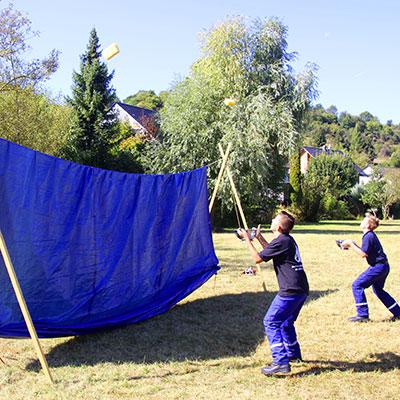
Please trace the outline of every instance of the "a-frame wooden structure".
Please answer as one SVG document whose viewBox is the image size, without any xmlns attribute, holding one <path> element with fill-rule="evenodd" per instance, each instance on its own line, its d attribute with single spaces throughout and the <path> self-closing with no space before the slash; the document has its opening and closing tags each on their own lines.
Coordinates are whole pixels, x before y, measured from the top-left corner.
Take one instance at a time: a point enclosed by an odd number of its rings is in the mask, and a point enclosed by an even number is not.
<svg viewBox="0 0 400 400">
<path fill-rule="evenodd" d="M 226 171 L 237 208 L 238 208 L 240 217 L 242 221 L 244 229 L 248 230 L 249 229 L 246 218 L 244 214 L 239 195 L 236 188 L 232 175 L 229 169 L 228 162 L 229 155 L 231 150 L 231 143 L 229 143 L 225 152 L 220 144 L 218 144 L 219 151 L 222 158 L 222 162 L 216 182 L 211 198 L 209 205 L 209 212 L 211 213 L 215 202 L 216 196 L 224 174 Z M 262 271 L 259 264 L 256 264 L 257 271 L 260 276 L 262 280 L 262 284 L 264 291 L 267 291 L 265 282 Z"/>
</svg>

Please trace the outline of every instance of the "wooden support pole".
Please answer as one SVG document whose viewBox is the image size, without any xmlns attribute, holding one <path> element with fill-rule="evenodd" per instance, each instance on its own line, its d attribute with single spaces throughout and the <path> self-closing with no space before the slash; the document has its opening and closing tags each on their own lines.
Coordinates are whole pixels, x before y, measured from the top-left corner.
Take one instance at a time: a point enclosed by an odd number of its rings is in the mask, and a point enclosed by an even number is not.
<svg viewBox="0 0 400 400">
<path fill-rule="evenodd" d="M 226 167 L 226 170 L 228 178 L 230 182 L 231 188 L 234 195 L 235 200 L 243 223 L 244 228 L 247 230 L 248 228 L 247 222 L 243 211 L 238 193 L 236 189 L 232 175 L 230 171 L 229 167 Z M 221 145 L 219 143 L 218 147 L 220 152 L 223 157 L 224 153 L 224 152 Z"/>
<path fill-rule="evenodd" d="M 54 383 L 53 379 L 51 374 L 45 357 L 42 349 L 34 326 L 28 309 L 17 277 L 1 230 L 0 231 L 0 250 L 4 260 L 5 265 L 13 287 L 20 307 L 35 349 L 42 367 L 50 383 Z"/>
<path fill-rule="evenodd" d="M 246 218 L 243 211 L 238 193 L 236 189 L 232 175 L 229 169 L 229 167 L 226 167 L 226 170 L 228 178 L 230 182 L 231 188 L 234 195 L 235 200 L 243 223 L 244 229 L 249 230 Z M 261 277 L 262 281 L 262 284 L 264 291 L 268 291 L 267 290 L 265 282 L 260 265 L 256 263 L 256 267 L 258 272 Z M 222 147 L 219 143 L 218 145 L 221 156 L 224 156 L 224 152 Z"/>
<path fill-rule="evenodd" d="M 216 182 L 212 195 L 209 205 L 209 213 L 211 214 L 218 190 L 225 170 L 227 165 L 228 158 L 232 144 L 228 142 L 228 146 L 227 149 L 225 153 L 226 154 L 222 153 L 222 163 Z M 220 143 L 219 146 L 221 146 Z"/>
</svg>

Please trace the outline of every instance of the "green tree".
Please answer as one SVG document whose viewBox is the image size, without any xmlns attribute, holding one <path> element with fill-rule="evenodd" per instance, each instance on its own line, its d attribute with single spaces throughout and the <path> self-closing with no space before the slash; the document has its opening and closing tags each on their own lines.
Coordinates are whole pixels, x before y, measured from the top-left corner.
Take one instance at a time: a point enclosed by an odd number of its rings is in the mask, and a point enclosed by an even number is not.
<svg viewBox="0 0 400 400">
<path fill-rule="evenodd" d="M 307 113 L 302 129 L 303 143 L 310 146 L 319 147 L 328 144 L 334 148 L 348 150 L 350 146 L 348 135 L 348 130 L 340 125 L 337 116 L 337 108 L 332 105 L 326 111 L 322 105 L 318 104 L 310 109 Z"/>
<path fill-rule="evenodd" d="M 362 166 L 372 161 L 376 156 L 376 152 L 374 146 L 374 138 L 368 135 L 365 130 L 365 126 L 362 122 L 358 122 L 355 127 L 351 130 L 350 139 L 350 153 L 352 157 L 356 163 Z"/>
<path fill-rule="evenodd" d="M 39 34 L 32 30 L 30 20 L 22 13 L 14 9 L 12 3 L 6 7 L 0 10 L 0 92 L 13 91 L 35 87 L 50 77 L 58 68 L 58 51 L 52 50 L 48 57 L 41 60 L 36 59 L 27 62 L 25 55 L 29 52 L 30 48 L 28 41 L 33 37 Z"/>
<path fill-rule="evenodd" d="M 123 100 L 124 103 L 143 108 L 154 110 L 159 110 L 163 104 L 161 98 L 152 90 L 141 90 L 133 95 L 129 96 Z"/>
<path fill-rule="evenodd" d="M 29 41 L 39 34 L 32 29 L 30 20 L 21 12 L 17 10 L 11 4 L 4 8 L 0 9 L 0 136 L 25 146 L 50 154 L 56 155 L 63 143 L 68 125 L 69 110 L 43 90 L 43 84 L 58 67 L 58 52 L 53 49 L 45 59 L 27 60 L 30 49 Z"/>
<path fill-rule="evenodd" d="M 128 122 L 120 122 L 118 125 L 118 131 L 113 140 L 113 145 L 111 149 L 112 160 L 110 166 L 111 169 L 134 173 L 143 173 L 144 171 L 141 158 L 148 139 L 143 134 L 139 134 L 132 128 Z"/>
<path fill-rule="evenodd" d="M 387 172 L 383 175 L 380 172 L 376 173 L 373 179 L 365 185 L 365 190 L 361 197 L 362 202 L 366 205 L 372 208 L 380 208 L 384 219 L 389 218 L 390 210 L 391 206 L 392 206 L 400 201 L 400 169 L 394 169 Z"/>
<path fill-rule="evenodd" d="M 316 221 L 322 216 L 326 218 L 346 217 L 349 214 L 344 203 L 344 196 L 348 194 L 353 186 L 357 183 L 358 175 L 353 163 L 349 157 L 338 155 L 320 155 L 313 160 L 304 178 L 303 191 L 303 212 L 305 220 Z"/>
<path fill-rule="evenodd" d="M 346 112 L 341 112 L 338 119 L 340 126 L 341 126 L 346 129 L 354 128 L 356 126 L 357 122 L 357 118 Z"/>
<path fill-rule="evenodd" d="M 376 116 L 375 118 L 370 112 L 366 111 L 363 111 L 359 116 L 360 119 L 365 122 L 368 123 L 368 122 L 376 120 Z"/>
<path fill-rule="evenodd" d="M 391 154 L 389 162 L 391 167 L 394 167 L 399 168 L 400 166 L 400 150 L 396 150 Z"/>
<path fill-rule="evenodd" d="M 170 92 L 169 90 L 163 90 L 165 91 L 160 91 L 159 96 L 159 97 L 161 101 L 162 105 L 164 105 Z"/>
<path fill-rule="evenodd" d="M 67 143 L 63 151 L 63 156 L 73 161 L 92 166 L 104 168 L 109 166 L 111 162 L 111 155 L 112 141 L 118 130 L 116 117 L 110 108 L 116 98 L 114 89 L 110 85 L 114 73 L 109 74 L 106 64 L 100 60 L 100 46 L 98 37 L 95 28 L 91 32 L 86 52 L 81 57 L 80 73 L 74 71 L 73 76 L 72 98 L 66 99 L 72 110 L 71 126 Z"/>
<path fill-rule="evenodd" d="M 265 208 L 275 202 L 283 180 L 288 154 L 298 140 L 300 122 L 315 93 L 314 69 L 310 67 L 303 75 L 294 76 L 290 64 L 295 55 L 287 50 L 287 29 L 278 20 L 256 21 L 248 27 L 241 17 L 225 21 L 203 35 L 201 57 L 192 65 L 189 76 L 175 85 L 169 94 L 161 113 L 162 143 L 157 143 L 152 149 L 149 167 L 155 172 L 171 172 L 194 168 L 209 164 L 211 190 L 219 168 L 215 161 L 221 158 L 216 144 L 232 142 L 234 151 L 230 159 L 230 166 L 245 206 L 258 209 Z M 220 191 L 224 206 L 231 207 L 231 195 L 229 185 L 225 182 Z M 224 104 L 224 98 L 236 98 L 236 106 L 230 107 Z"/>
<path fill-rule="evenodd" d="M 363 203 L 362 202 L 361 196 L 364 194 L 365 190 L 365 185 L 363 184 L 357 183 L 351 190 L 346 199 L 348 206 L 349 204 L 350 211 L 354 216 L 358 217 L 363 215 L 365 211 L 365 207 Z"/>
<path fill-rule="evenodd" d="M 56 100 L 45 94 L 36 93 L 33 89 L 26 88 L 16 91 L 9 91 L 0 94 L 0 136 L 6 139 L 41 152 L 53 155 L 58 155 L 60 150 L 65 142 L 68 131 L 70 112 L 69 107 L 59 104 Z"/>
</svg>

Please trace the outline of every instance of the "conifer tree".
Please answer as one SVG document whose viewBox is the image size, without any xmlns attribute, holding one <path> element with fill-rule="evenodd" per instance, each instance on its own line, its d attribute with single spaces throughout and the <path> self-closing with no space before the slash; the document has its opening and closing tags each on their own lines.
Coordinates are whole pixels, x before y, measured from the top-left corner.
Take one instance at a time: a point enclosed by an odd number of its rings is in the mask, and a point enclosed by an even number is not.
<svg viewBox="0 0 400 400">
<path fill-rule="evenodd" d="M 290 158 L 290 201 L 294 206 L 298 206 L 302 199 L 301 177 L 300 162 L 300 154 L 298 149 L 295 150 Z"/>
<path fill-rule="evenodd" d="M 109 74 L 106 64 L 100 60 L 100 45 L 96 30 L 92 28 L 86 52 L 81 57 L 80 72 L 73 72 L 73 78 L 72 97 L 67 99 L 68 104 L 72 107 L 72 118 L 68 141 L 62 155 L 66 158 L 79 163 L 104 168 L 110 165 L 110 150 L 112 145 L 111 141 L 117 130 L 116 118 L 110 108 L 116 99 L 115 91 L 111 85 L 113 72 Z"/>
</svg>

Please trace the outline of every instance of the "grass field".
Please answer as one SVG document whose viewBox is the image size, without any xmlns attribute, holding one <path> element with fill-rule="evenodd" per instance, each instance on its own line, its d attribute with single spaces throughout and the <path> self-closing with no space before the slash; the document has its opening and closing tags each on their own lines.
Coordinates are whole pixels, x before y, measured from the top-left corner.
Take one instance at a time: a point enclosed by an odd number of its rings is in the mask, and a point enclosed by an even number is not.
<svg viewBox="0 0 400 400">
<path fill-rule="evenodd" d="M 365 262 L 353 253 L 339 250 L 333 241 L 338 238 L 351 238 L 360 241 L 359 223 L 351 221 L 296 226 L 293 235 L 298 243 L 310 284 L 311 294 L 296 324 L 305 363 L 292 366 L 292 373 L 284 377 L 266 377 L 260 374 L 260 367 L 271 361 L 270 352 L 263 336 L 262 318 L 277 289 L 276 280 L 271 264 L 261 264 L 268 291 L 263 293 L 260 276 L 247 276 L 240 274 L 251 262 L 245 246 L 230 233 L 215 234 L 214 241 L 221 268 L 216 280 L 212 279 L 190 296 L 167 313 L 142 323 L 113 331 L 83 337 L 41 340 L 57 384 L 50 386 L 39 367 L 30 340 L 0 340 L 0 355 L 6 364 L 0 363 L 0 399 L 240 399 L 400 399 L 400 322 L 391 323 L 384 320 L 391 316 L 368 288 L 367 294 L 372 322 L 365 324 L 350 324 L 346 319 L 356 313 L 351 291 L 351 283 L 366 266 Z M 400 222 L 393 221 L 381 225 L 377 232 L 389 258 L 391 270 L 386 286 L 387 290 L 400 301 Z"/>
</svg>

